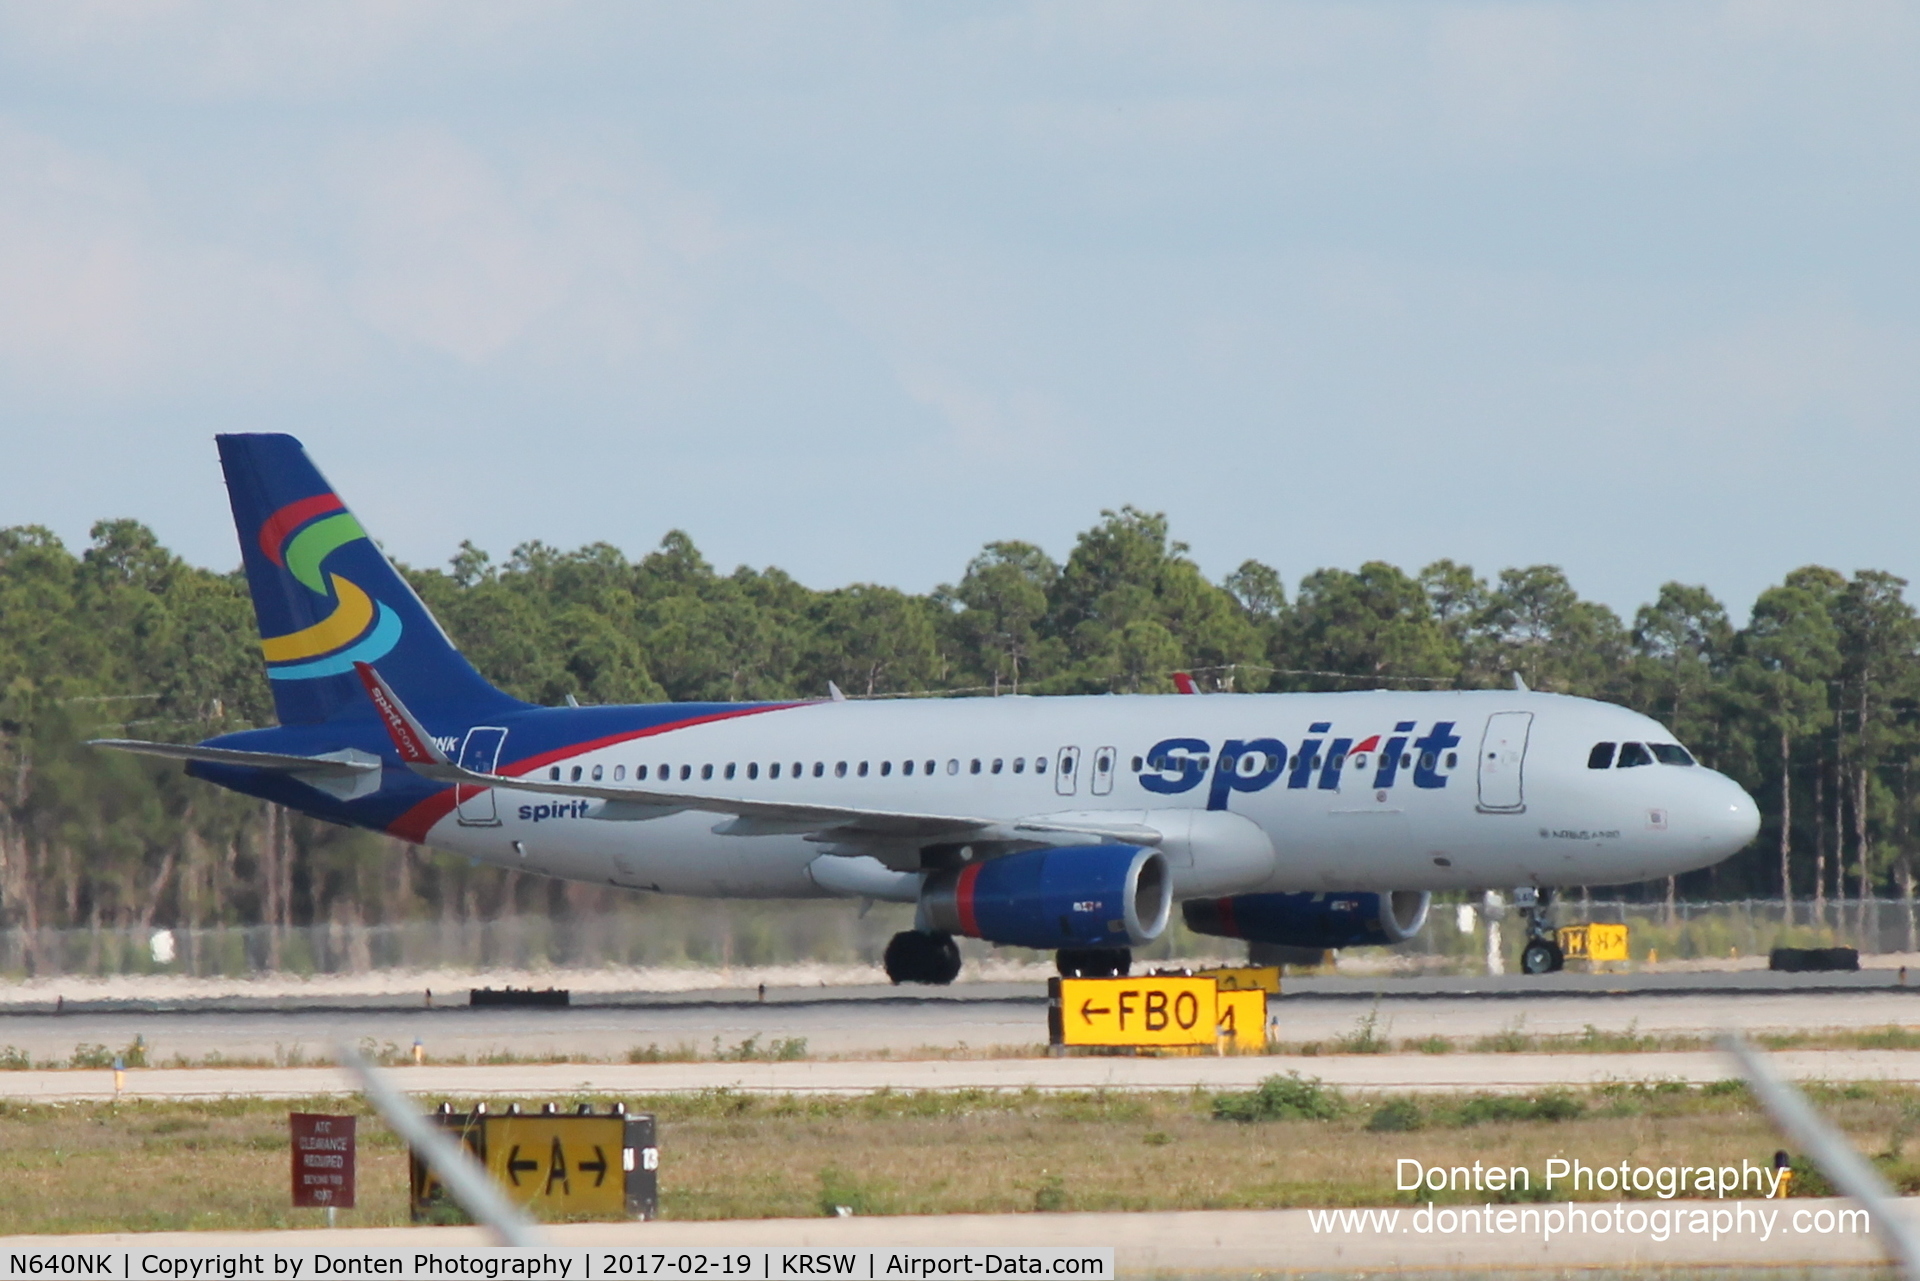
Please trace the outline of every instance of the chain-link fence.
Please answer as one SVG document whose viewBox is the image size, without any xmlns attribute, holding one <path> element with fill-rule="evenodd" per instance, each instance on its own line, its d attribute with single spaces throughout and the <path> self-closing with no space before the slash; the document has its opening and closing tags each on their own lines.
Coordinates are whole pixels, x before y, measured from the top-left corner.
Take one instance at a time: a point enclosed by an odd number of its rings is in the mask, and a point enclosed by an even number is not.
<svg viewBox="0 0 1920 1281">
<path fill-rule="evenodd" d="M 877 966 L 890 936 L 913 923 L 911 906 L 878 903 L 864 912 L 853 902 L 748 902 L 649 898 L 603 914 L 517 915 L 492 920 L 442 919 L 375 925 L 332 923 L 294 927 L 226 926 L 192 929 L 0 930 L 0 978 L 149 974 L 233 978 L 257 974 L 334 975 L 384 970 L 529 971 L 607 968 L 732 968 L 816 963 Z M 1558 924 L 1597 921 L 1628 924 L 1632 958 L 1640 962 L 1764 957 L 1772 947 L 1852 945 L 1869 954 L 1918 951 L 1916 903 L 1902 899 L 1812 903 L 1796 902 L 1789 917 L 1778 899 L 1676 904 L 1583 900 L 1570 895 L 1554 911 Z M 1426 929 L 1394 951 L 1436 968 L 1474 970 L 1486 963 L 1489 922 L 1477 900 L 1435 900 Z M 1177 915 L 1164 937 L 1136 954 L 1142 962 L 1236 954 L 1240 945 L 1187 932 Z M 1525 936 L 1520 914 L 1509 907 L 1501 924 L 1500 948 L 1511 967 Z M 966 942 L 967 954 L 1039 958 L 1039 954 Z"/>
</svg>

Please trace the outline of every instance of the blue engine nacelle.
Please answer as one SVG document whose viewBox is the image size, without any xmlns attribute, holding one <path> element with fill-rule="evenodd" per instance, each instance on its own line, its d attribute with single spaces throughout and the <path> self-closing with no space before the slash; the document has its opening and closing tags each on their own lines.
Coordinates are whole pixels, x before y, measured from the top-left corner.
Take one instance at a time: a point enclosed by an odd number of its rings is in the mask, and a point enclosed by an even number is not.
<svg viewBox="0 0 1920 1281">
<path fill-rule="evenodd" d="M 1266 893 L 1187 901 L 1182 905 L 1186 926 L 1198 933 L 1308 949 L 1335 949 L 1359 945 L 1400 943 L 1412 937 L 1425 926 L 1431 896 L 1425 892 L 1355 893 Z"/>
<path fill-rule="evenodd" d="M 1042 949 L 1133 946 L 1149 942 L 1163 933 L 1171 911 L 1171 875 L 1165 855 L 1160 850 L 1123 845 L 1058 847 L 1017 853 L 935 873 L 928 878 L 920 898 L 927 927 L 940 932 L 979 938 L 995 943 Z"/>
</svg>

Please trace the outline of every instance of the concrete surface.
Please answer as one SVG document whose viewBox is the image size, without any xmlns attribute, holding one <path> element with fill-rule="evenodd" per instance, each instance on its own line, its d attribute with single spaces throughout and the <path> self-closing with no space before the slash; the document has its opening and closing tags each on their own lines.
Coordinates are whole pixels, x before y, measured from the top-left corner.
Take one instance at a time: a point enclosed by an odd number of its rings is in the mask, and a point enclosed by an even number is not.
<svg viewBox="0 0 1920 1281">
<path fill-rule="evenodd" d="M 0 1051 L 10 1046 L 37 1061 L 66 1061 L 82 1043 L 120 1049 L 143 1037 L 151 1063 L 218 1057 L 283 1063 L 326 1054 L 341 1039 L 408 1050 L 418 1038 L 433 1058 L 479 1060 L 494 1055 L 622 1060 L 630 1049 L 653 1046 L 711 1056 L 755 1037 L 762 1049 L 779 1040 L 804 1040 L 809 1055 L 916 1054 L 1041 1046 L 1045 1040 L 1045 982 L 964 983 L 945 990 L 872 986 L 769 988 L 763 1002 L 755 991 L 584 992 L 571 1008 L 471 1008 L 465 990 L 424 995 L 235 997 L 61 1002 L 42 998 L 0 1003 Z M 1288 979 L 1287 994 L 1272 1005 L 1278 1036 L 1286 1042 L 1333 1041 L 1373 1017 L 1377 1035 L 1398 1040 L 1442 1036 L 1462 1042 L 1512 1029 L 1539 1035 L 1579 1034 L 1589 1026 L 1608 1032 L 1685 1035 L 1728 1025 L 1752 1032 L 1920 1025 L 1920 987 L 1901 987 L 1893 973 L 1795 975 L 1734 971 L 1678 974 Z"/>
<path fill-rule="evenodd" d="M 583 1064 L 400 1067 L 391 1071 L 395 1086 L 411 1094 L 477 1096 L 505 1099 L 590 1093 L 636 1096 L 724 1089 L 772 1093 L 859 1094 L 883 1089 L 1108 1090 L 1245 1089 L 1276 1073 L 1296 1072 L 1348 1089 L 1379 1092 L 1528 1092 L 1557 1086 L 1582 1087 L 1618 1081 L 1714 1082 L 1738 1076 L 1730 1061 L 1717 1052 L 1614 1054 L 1499 1054 L 1188 1057 L 1094 1057 L 958 1060 L 847 1060 L 739 1063 Z M 136 1070 L 125 1073 L 125 1096 L 142 1098 L 296 1097 L 353 1092 L 344 1075 L 333 1067 Z M 1908 1051 L 1787 1051 L 1770 1056 L 1781 1073 L 1798 1080 L 1920 1082 L 1920 1053 Z M 0 1072 L 0 1099 L 44 1102 L 114 1098 L 113 1072 L 102 1070 Z"/>
</svg>

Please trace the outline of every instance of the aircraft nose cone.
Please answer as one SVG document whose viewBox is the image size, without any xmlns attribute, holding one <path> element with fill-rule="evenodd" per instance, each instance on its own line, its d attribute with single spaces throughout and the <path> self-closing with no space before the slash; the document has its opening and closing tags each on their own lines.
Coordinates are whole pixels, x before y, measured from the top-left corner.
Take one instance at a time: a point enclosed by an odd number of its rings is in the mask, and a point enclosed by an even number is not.
<svg viewBox="0 0 1920 1281">
<path fill-rule="evenodd" d="M 1745 790 L 1728 777 L 1717 776 L 1710 790 L 1703 817 L 1703 841 L 1721 855 L 1730 855 L 1746 847 L 1757 836 L 1760 826 L 1760 817 L 1757 804 Z"/>
</svg>

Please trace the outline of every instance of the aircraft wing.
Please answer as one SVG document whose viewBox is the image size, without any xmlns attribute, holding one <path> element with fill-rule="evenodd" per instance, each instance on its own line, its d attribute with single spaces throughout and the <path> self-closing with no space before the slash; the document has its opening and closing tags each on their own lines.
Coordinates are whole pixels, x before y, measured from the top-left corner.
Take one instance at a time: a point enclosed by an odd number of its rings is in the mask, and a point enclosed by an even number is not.
<svg viewBox="0 0 1920 1281">
<path fill-rule="evenodd" d="M 933 840 L 1009 841 L 1037 845 L 1107 841 L 1156 846 L 1164 837 L 1157 829 L 1139 824 L 1049 819 L 1043 816 L 1011 820 L 956 814 L 917 813 L 676 791 L 624 785 L 558 781 L 483 773 L 465 769 L 446 756 L 371 665 L 355 664 L 404 762 L 415 772 L 434 781 L 467 786 L 496 788 L 607 802 L 592 818 L 644 821 L 686 810 L 730 816 L 732 821 L 715 827 L 717 832 L 730 835 L 819 834 L 824 841 L 858 843 L 862 840 L 923 843 Z"/>
</svg>

